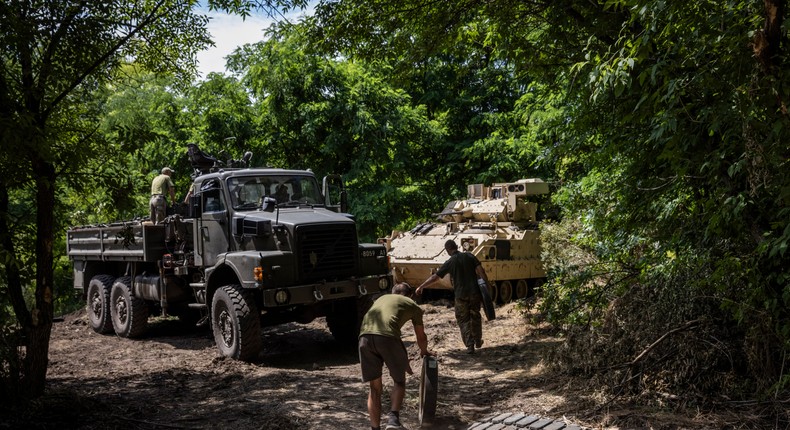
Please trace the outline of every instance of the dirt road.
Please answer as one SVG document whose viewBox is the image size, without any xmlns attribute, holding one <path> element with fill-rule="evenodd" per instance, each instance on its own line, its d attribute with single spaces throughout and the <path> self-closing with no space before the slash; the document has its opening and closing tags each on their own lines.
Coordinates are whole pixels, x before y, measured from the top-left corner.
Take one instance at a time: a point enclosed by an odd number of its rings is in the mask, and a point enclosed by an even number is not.
<svg viewBox="0 0 790 430">
<path fill-rule="evenodd" d="M 264 347 L 259 361 L 252 364 L 220 358 L 209 331 L 185 329 L 176 319 L 152 320 L 144 338 L 135 340 L 96 334 L 89 328 L 84 312 L 76 312 L 55 324 L 52 335 L 47 395 L 40 408 L 33 407 L 18 419 L 33 427 L 47 427 L 56 422 L 60 428 L 206 428 L 263 429 L 367 429 L 366 403 L 367 387 L 360 380 L 356 349 L 338 347 L 321 318 L 307 325 L 290 324 L 264 329 Z M 464 353 L 449 301 L 441 300 L 423 305 L 430 349 L 438 355 L 440 374 L 437 422 L 432 429 L 465 429 L 475 420 L 500 410 L 516 410 L 560 418 L 584 407 L 584 402 L 559 395 L 560 382 L 545 378 L 539 354 L 556 339 L 532 333 L 512 303 L 498 309 L 498 320 L 484 323 L 484 348 L 474 355 Z M 407 428 L 418 429 L 417 412 L 420 360 L 413 333 L 408 323 L 403 334 L 416 375 L 409 377 L 402 421 Z"/>
</svg>

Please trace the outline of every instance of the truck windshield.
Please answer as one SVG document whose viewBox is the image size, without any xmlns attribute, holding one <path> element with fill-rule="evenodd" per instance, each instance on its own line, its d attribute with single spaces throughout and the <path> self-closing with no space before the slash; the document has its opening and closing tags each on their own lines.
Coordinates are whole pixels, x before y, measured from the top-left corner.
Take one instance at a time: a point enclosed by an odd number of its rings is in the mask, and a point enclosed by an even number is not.
<svg viewBox="0 0 790 430">
<path fill-rule="evenodd" d="M 264 197 L 268 196 L 276 199 L 280 206 L 299 205 L 323 206 L 324 202 L 316 179 L 312 176 L 288 175 L 272 175 L 270 176 L 253 176 L 228 178 L 227 182 L 232 205 L 235 210 L 255 210 L 260 208 Z"/>
</svg>

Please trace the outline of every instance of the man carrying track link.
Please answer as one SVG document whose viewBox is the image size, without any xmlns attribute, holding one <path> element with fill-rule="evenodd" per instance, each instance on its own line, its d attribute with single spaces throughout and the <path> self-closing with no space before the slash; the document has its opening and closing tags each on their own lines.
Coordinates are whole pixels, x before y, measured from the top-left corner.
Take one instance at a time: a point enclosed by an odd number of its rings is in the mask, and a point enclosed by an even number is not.
<svg viewBox="0 0 790 430">
<path fill-rule="evenodd" d="M 416 288 L 415 294 L 421 295 L 423 289 L 449 274 L 452 282 L 455 299 L 455 315 L 467 353 L 474 354 L 475 348 L 479 348 L 483 345 L 482 334 L 482 321 L 480 311 L 483 298 L 479 287 L 489 283 L 485 270 L 477 258 L 469 252 L 460 252 L 454 240 L 446 240 L 445 249 L 450 257 L 435 274 L 433 274 Z"/>
<path fill-rule="evenodd" d="M 401 329 L 408 321 L 412 322 L 421 356 L 433 355 L 427 348 L 427 337 L 424 330 L 422 309 L 413 299 L 413 289 L 408 283 L 399 283 L 393 287 L 392 292 L 377 299 L 363 318 L 359 340 L 359 355 L 363 382 L 369 382 L 370 388 L 367 404 L 371 430 L 381 430 L 381 400 L 383 389 L 382 375 L 383 365 L 387 366 L 394 385 L 391 391 L 391 410 L 388 415 L 385 430 L 401 429 L 399 414 L 405 394 L 405 373 L 413 374 L 405 347 L 401 339 Z"/>
</svg>

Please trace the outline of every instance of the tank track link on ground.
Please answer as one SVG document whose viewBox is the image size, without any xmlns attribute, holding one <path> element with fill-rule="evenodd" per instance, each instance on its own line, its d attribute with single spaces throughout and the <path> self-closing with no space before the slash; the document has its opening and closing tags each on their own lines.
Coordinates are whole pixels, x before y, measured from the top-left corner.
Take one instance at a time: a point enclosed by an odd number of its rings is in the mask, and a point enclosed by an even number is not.
<svg viewBox="0 0 790 430">
<path fill-rule="evenodd" d="M 512 413 L 499 413 L 473 423 L 468 427 L 468 430 L 519 430 L 523 429 L 534 430 L 586 430 L 585 428 L 574 424 L 567 423 L 562 420 L 557 420 L 518 412 Z"/>
</svg>

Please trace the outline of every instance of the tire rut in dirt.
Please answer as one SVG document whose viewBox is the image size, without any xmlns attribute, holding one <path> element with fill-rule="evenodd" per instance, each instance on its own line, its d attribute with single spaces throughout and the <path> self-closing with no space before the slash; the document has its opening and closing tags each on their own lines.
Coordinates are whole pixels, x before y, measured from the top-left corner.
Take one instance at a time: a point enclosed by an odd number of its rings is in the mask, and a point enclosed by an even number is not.
<svg viewBox="0 0 790 430">
<path fill-rule="evenodd" d="M 261 336 L 260 317 L 252 293 L 246 291 L 239 285 L 226 285 L 216 291 L 212 300 L 211 314 L 212 318 L 212 329 L 215 341 L 222 355 L 228 357 L 244 361 L 251 361 L 258 357 L 261 347 Z"/>
</svg>

